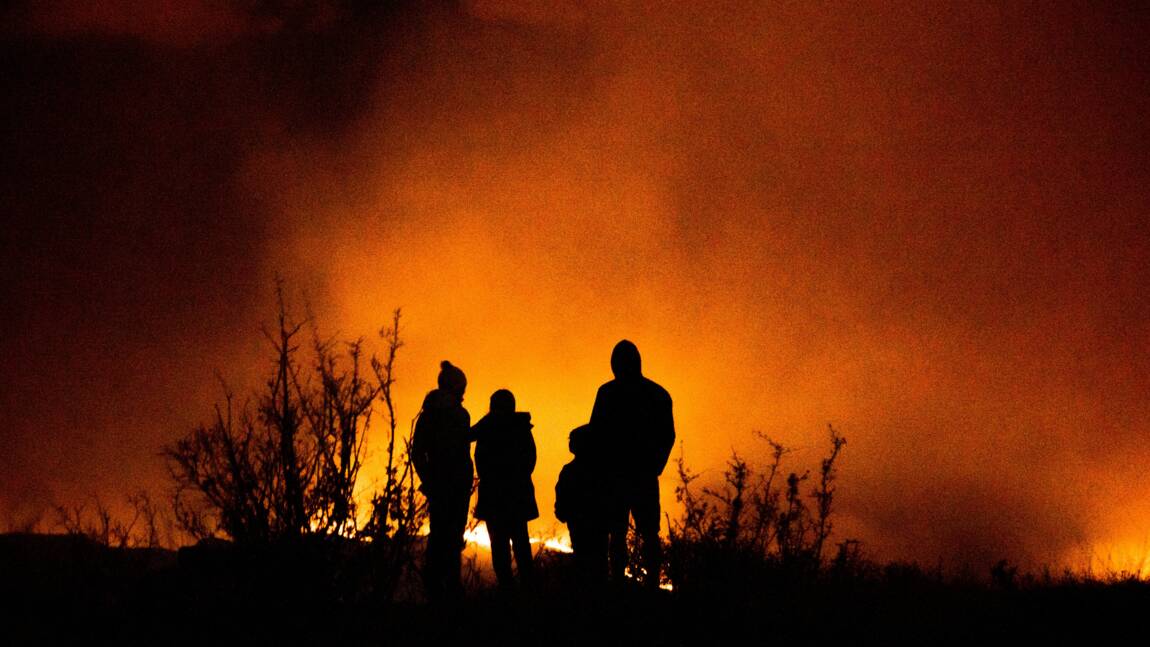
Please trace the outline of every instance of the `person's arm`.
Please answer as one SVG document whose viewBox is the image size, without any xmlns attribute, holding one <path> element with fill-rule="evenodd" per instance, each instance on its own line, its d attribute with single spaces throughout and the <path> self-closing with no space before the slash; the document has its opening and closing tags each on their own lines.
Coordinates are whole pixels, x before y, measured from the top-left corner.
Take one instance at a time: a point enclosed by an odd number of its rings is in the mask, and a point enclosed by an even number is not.
<svg viewBox="0 0 1150 647">
<path fill-rule="evenodd" d="M 474 443 L 479 439 L 484 423 L 485 418 L 483 418 L 474 425 L 469 427 L 467 434 L 467 439 L 469 443 Z"/>
<path fill-rule="evenodd" d="M 657 475 L 661 475 L 667 463 L 675 442 L 675 432 L 672 407 L 672 401 L 669 394 L 665 394 L 665 401 L 660 408 L 660 418 L 658 426 L 658 450 Z"/>
<path fill-rule="evenodd" d="M 489 473 L 488 466 L 489 468 L 487 440 L 482 438 L 475 443 L 474 456 L 475 477 L 482 479 Z"/>
<path fill-rule="evenodd" d="M 537 447 L 529 427 L 527 434 L 527 448 L 528 450 L 526 464 L 526 473 L 529 475 L 533 473 L 537 463 Z"/>
<path fill-rule="evenodd" d="M 590 421 L 591 427 L 600 427 L 607 422 L 610 396 L 610 391 L 606 383 L 598 389 L 593 406 Z"/>
<path fill-rule="evenodd" d="M 411 451 L 412 464 L 421 482 L 421 489 L 426 488 L 432 479 L 431 471 L 429 427 L 431 423 L 429 419 L 430 413 L 426 410 L 422 410 L 418 416 L 412 436 Z"/>
<path fill-rule="evenodd" d="M 610 438 L 615 430 L 611 429 L 614 408 L 612 383 L 608 382 L 598 389 L 588 427 L 584 434 L 584 443 L 587 454 L 591 459 L 592 463 L 602 466 L 607 465 L 610 450 L 607 446 L 610 440 L 619 440 Z"/>
<path fill-rule="evenodd" d="M 489 418 L 490 414 L 486 414 L 478 421 L 475 424 L 468 427 L 467 437 L 469 442 L 476 442 L 484 433 L 484 431 L 489 424 Z"/>
<path fill-rule="evenodd" d="M 532 431 L 533 425 L 531 421 L 530 413 L 522 412 L 522 434 L 523 438 L 520 444 L 519 450 L 520 458 L 518 462 L 523 474 L 530 476 L 533 472 L 535 468 L 537 460 L 537 450 Z"/>
<path fill-rule="evenodd" d="M 566 499 L 570 495 L 566 492 L 569 485 L 565 486 L 565 480 L 569 480 L 569 469 L 566 465 L 560 472 L 555 488 L 555 506 L 554 510 L 556 519 L 562 523 L 567 523 L 569 520 L 569 503 Z"/>
</svg>

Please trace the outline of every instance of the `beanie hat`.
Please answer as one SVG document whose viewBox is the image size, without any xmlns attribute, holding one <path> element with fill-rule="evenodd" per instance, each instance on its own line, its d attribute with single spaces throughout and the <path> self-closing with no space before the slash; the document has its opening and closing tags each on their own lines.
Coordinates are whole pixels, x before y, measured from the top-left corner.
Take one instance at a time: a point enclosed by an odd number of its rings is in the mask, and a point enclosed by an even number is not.
<svg viewBox="0 0 1150 647">
<path fill-rule="evenodd" d="M 441 362 L 441 369 L 438 376 L 438 385 L 441 390 L 450 391 L 464 391 L 467 385 L 467 381 L 463 371 L 446 360 Z"/>
</svg>

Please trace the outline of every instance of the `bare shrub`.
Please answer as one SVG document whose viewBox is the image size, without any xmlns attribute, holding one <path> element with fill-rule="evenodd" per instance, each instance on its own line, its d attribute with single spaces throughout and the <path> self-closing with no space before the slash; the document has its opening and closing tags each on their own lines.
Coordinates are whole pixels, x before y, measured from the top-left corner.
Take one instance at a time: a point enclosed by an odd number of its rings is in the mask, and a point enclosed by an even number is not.
<svg viewBox="0 0 1150 647">
<path fill-rule="evenodd" d="M 98 498 L 73 506 L 56 505 L 56 511 L 55 527 L 68 534 L 81 535 L 101 545 L 113 548 L 158 548 L 171 546 L 173 542 L 171 520 L 162 510 L 155 505 L 147 491 L 142 490 L 125 498 L 131 514 L 126 518 L 117 515 Z"/>
<path fill-rule="evenodd" d="M 677 464 L 679 482 L 675 489 L 676 499 L 682 506 L 680 518 L 669 520 L 668 569 L 676 587 L 706 578 L 727 579 L 751 567 L 777 565 L 792 570 L 816 572 L 823 567 L 825 546 L 833 531 L 832 518 L 837 461 L 846 442 L 833 427 L 828 425 L 832 450 L 821 460 L 817 484 L 807 492 L 803 486 L 810 478 L 810 472 L 792 472 L 780 483 L 783 459 L 791 450 L 767 437 L 759 435 L 770 447 L 770 461 L 764 469 L 757 469 L 733 451 L 724 471 L 722 483 L 715 487 L 694 487 L 698 476 L 687 468 L 681 454 Z M 848 541 L 841 545 L 837 560 L 844 563 L 858 560 L 858 543 Z"/>
<path fill-rule="evenodd" d="M 259 544 L 297 537 L 344 538 L 374 554 L 371 569 L 357 563 L 354 569 L 375 571 L 381 588 L 392 592 L 411 562 L 425 514 L 425 504 L 417 490 L 410 455 L 410 435 L 399 437 L 393 395 L 397 354 L 402 345 L 399 310 L 394 311 L 391 324 L 380 331 L 384 354 L 367 356 L 362 338 L 344 342 L 321 336 L 312 316 L 300 323 L 292 318 L 285 303 L 283 285 L 277 285 L 278 310 L 274 329 L 263 331 L 274 354 L 274 368 L 263 389 L 240 405 L 222 379 L 222 400 L 215 405 L 214 420 L 195 428 L 163 451 L 174 487 L 172 503 L 179 528 L 196 539 L 221 536 L 242 544 Z M 386 438 L 385 469 L 381 489 L 372 496 L 370 510 L 360 511 L 359 476 L 378 409 L 383 411 Z M 302 360 L 300 336 L 305 326 L 310 324 L 311 342 L 307 361 Z"/>
<path fill-rule="evenodd" d="M 371 364 L 386 422 L 388 435 L 385 458 L 385 470 L 382 488 L 372 496 L 372 509 L 367 525 L 360 531 L 361 536 L 371 541 L 371 554 L 370 568 L 377 597 L 389 600 L 394 597 L 406 576 L 415 572 L 416 547 L 420 540 L 420 531 L 426 518 L 426 502 L 416 485 L 411 448 L 414 429 L 414 420 L 404 438 L 399 437 L 393 392 L 396 355 L 403 344 L 400 334 L 401 311 L 397 309 L 393 313 L 391 326 L 382 328 L 379 334 L 386 348 L 382 358 L 372 357 Z"/>
</svg>

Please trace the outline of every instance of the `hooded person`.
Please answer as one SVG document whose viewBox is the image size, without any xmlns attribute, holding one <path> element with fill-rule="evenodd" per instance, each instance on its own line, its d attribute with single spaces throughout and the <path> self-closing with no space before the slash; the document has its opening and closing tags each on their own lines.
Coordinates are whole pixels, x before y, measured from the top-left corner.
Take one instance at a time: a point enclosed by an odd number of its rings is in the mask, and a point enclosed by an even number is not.
<svg viewBox="0 0 1150 647">
<path fill-rule="evenodd" d="M 493 566 L 501 587 L 513 585 L 511 558 L 513 551 L 520 578 L 525 582 L 530 581 L 533 570 L 533 560 L 528 532 L 528 522 L 539 517 L 532 476 L 536 461 L 536 452 L 530 413 L 517 411 L 514 396 L 509 390 L 500 389 L 491 396 L 489 412 L 471 429 L 475 443 L 475 466 L 479 481 L 475 516 L 486 523 L 491 544 Z"/>
<path fill-rule="evenodd" d="M 420 488 L 428 502 L 429 532 L 425 554 L 424 577 L 429 598 L 433 600 L 460 593 L 461 553 L 463 546 L 474 473 L 470 450 L 470 415 L 462 405 L 467 383 L 463 370 L 443 360 L 438 378 L 438 387 L 426 395 L 413 433 L 411 451 L 413 465 L 421 482 Z"/>
<path fill-rule="evenodd" d="M 640 354 L 634 343 L 623 339 L 612 349 L 611 362 L 614 379 L 601 386 L 597 393 L 590 421 L 593 442 L 588 444 L 601 478 L 617 492 L 612 505 L 605 512 L 609 535 L 610 574 L 617 580 L 623 578 L 627 557 L 626 537 L 629 518 L 633 519 L 642 547 L 642 560 L 647 585 L 658 586 L 661 565 L 659 479 L 673 447 L 675 436 L 671 397 L 665 389 L 643 375 Z"/>
</svg>

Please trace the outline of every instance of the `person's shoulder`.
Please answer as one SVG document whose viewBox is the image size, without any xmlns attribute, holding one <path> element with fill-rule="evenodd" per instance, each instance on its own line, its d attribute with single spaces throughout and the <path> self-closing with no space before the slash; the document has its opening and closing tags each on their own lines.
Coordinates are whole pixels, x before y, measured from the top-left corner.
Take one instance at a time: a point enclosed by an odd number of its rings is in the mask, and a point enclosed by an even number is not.
<svg viewBox="0 0 1150 647">
<path fill-rule="evenodd" d="M 648 378 L 644 377 L 645 382 L 648 390 L 650 392 L 660 399 L 665 399 L 669 401 L 671 399 L 668 391 L 659 384 Z"/>
<path fill-rule="evenodd" d="M 581 470 L 580 463 L 576 457 L 563 466 L 560 471 L 559 478 L 562 479 L 568 479 L 573 478 L 575 474 Z"/>
<path fill-rule="evenodd" d="M 513 428 L 521 442 L 533 442 L 534 440 L 532 431 L 535 425 L 531 422 L 531 414 L 527 412 L 515 412 L 513 420 Z"/>
<path fill-rule="evenodd" d="M 466 408 L 456 402 L 442 408 L 441 410 L 445 423 L 452 426 L 462 426 L 471 427 L 471 418 L 470 414 Z"/>
<path fill-rule="evenodd" d="M 472 427 L 472 432 L 478 440 L 482 440 L 489 432 L 490 427 L 492 426 L 492 422 L 490 414 L 486 414 L 477 421 Z"/>
<path fill-rule="evenodd" d="M 604 383 L 599 387 L 597 392 L 598 396 L 611 395 L 620 388 L 620 383 L 618 379 L 613 379 Z"/>
</svg>

